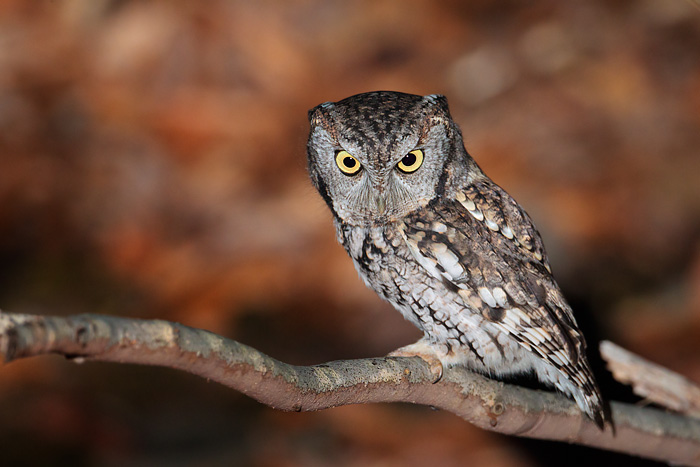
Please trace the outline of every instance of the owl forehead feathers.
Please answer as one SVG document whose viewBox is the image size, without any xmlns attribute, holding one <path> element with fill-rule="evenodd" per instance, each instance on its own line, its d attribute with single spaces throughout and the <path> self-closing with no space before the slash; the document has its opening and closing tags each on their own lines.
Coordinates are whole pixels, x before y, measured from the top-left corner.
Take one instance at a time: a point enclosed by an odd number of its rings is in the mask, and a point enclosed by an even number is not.
<svg viewBox="0 0 700 467">
<path fill-rule="evenodd" d="M 440 120 L 446 124 L 450 121 L 446 98 L 441 95 L 422 96 L 390 91 L 378 91 L 352 96 L 337 102 L 326 102 L 310 110 L 309 117 L 312 128 L 319 125 L 327 131 L 332 141 L 338 145 L 361 145 L 376 154 L 381 153 L 390 154 L 399 145 L 403 145 L 408 139 L 419 140 L 429 129 L 431 121 Z M 334 122 L 342 122 L 342 133 L 335 127 Z"/>
</svg>

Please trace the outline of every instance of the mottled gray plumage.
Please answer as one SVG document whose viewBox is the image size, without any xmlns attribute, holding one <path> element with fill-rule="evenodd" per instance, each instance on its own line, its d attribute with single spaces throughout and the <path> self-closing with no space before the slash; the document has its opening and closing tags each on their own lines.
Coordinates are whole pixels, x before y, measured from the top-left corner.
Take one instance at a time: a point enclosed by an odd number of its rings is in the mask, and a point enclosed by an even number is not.
<svg viewBox="0 0 700 467">
<path fill-rule="evenodd" d="M 540 237 L 528 215 L 508 194 L 485 175 L 464 148 L 461 132 L 450 116 L 446 99 L 440 95 L 419 96 L 394 92 L 373 92 L 319 105 L 309 112 L 311 129 L 308 145 L 309 176 L 333 213 L 338 239 L 348 252 L 364 282 L 425 333 L 420 343 L 445 364 L 460 364 L 492 376 L 534 372 L 538 379 L 573 397 L 584 412 L 602 427 L 604 416 L 600 394 L 585 355 L 585 342 L 570 308 L 555 281 Z"/>
</svg>

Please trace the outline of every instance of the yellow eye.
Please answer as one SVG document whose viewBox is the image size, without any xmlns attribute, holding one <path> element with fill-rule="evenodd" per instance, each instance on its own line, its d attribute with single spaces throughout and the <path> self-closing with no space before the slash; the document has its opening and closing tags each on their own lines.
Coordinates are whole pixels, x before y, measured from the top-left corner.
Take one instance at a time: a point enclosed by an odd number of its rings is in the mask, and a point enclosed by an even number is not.
<svg viewBox="0 0 700 467">
<path fill-rule="evenodd" d="M 397 165 L 399 170 L 405 173 L 412 173 L 416 171 L 422 164 L 424 159 L 423 150 L 417 149 L 412 151 L 405 155 Z"/>
<path fill-rule="evenodd" d="M 349 175 L 354 175 L 358 173 L 361 169 L 361 165 L 359 161 L 354 157 L 347 152 L 343 150 L 337 152 L 336 157 L 336 163 L 339 168 L 344 174 Z"/>
</svg>

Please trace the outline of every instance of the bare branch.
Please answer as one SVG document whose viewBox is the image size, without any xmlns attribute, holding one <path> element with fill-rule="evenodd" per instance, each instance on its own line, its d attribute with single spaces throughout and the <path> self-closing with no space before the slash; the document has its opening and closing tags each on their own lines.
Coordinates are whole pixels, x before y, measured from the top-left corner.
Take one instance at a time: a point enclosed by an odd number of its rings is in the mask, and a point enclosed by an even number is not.
<svg viewBox="0 0 700 467">
<path fill-rule="evenodd" d="M 349 404 L 377 402 L 406 402 L 434 406 L 454 413 L 481 428 L 518 436 L 563 441 L 631 454 L 683 465 L 700 465 L 700 421 L 651 409 L 614 402 L 610 406 L 617 431 L 600 431 L 571 401 L 557 394 L 527 389 L 494 381 L 460 368 L 447 368 L 441 380 L 433 385 L 428 365 L 419 358 L 381 358 L 334 362 L 306 367 L 289 365 L 273 359 L 250 347 L 208 332 L 165 321 L 146 321 L 96 315 L 81 315 L 62 318 L 0 313 L 0 353 L 7 362 L 20 358 L 52 353 L 79 359 L 163 366 L 183 370 L 224 384 L 274 408 L 289 411 L 312 411 Z"/>
<path fill-rule="evenodd" d="M 696 417 L 700 416 L 700 388 L 696 385 L 681 375 L 632 353 L 609 341 L 603 341 L 600 345 L 601 354 L 608 364 L 608 369 L 612 372 L 615 379 L 625 384 L 631 385 L 636 394 L 660 405 L 681 413 L 691 415 Z"/>
</svg>

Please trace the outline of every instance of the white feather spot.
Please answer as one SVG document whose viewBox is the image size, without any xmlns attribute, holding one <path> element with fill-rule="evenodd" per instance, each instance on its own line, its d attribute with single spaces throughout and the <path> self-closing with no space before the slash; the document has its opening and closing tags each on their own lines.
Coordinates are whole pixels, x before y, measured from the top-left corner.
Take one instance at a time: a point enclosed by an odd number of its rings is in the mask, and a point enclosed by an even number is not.
<svg viewBox="0 0 700 467">
<path fill-rule="evenodd" d="M 543 342 L 551 339 L 551 337 L 548 332 L 544 329 L 540 327 L 533 327 L 528 329 L 531 335 L 537 335 L 540 341 Z"/>
<path fill-rule="evenodd" d="M 366 235 L 366 231 L 363 229 L 357 228 L 359 229 L 354 229 L 350 231 L 350 235 L 348 239 L 349 246 L 351 251 L 362 251 L 362 244 Z"/>
<path fill-rule="evenodd" d="M 485 357 L 485 353 L 484 350 L 481 345 L 477 342 L 473 342 L 473 344 L 472 344 L 475 349 L 476 353 L 483 359 Z"/>
<path fill-rule="evenodd" d="M 479 294 L 482 300 L 489 306 L 493 308 L 497 307 L 497 303 L 494 297 L 490 291 L 485 287 L 482 287 L 478 289 Z"/>
<path fill-rule="evenodd" d="M 453 328 L 457 328 L 460 322 L 459 318 L 453 314 L 447 319 L 446 324 Z"/>
<path fill-rule="evenodd" d="M 497 287 L 493 289 L 492 294 L 495 299 L 497 303 L 500 307 L 505 307 L 507 304 L 507 296 L 505 292 L 502 288 L 498 287 Z"/>
<path fill-rule="evenodd" d="M 436 258 L 438 262 L 452 279 L 456 279 L 463 275 L 464 270 L 459 262 L 459 258 L 443 244 L 437 244 L 445 247 L 440 249 L 433 248 Z"/>
<path fill-rule="evenodd" d="M 448 249 L 447 245 L 443 243 L 432 243 L 431 247 L 433 251 L 436 255 L 439 255 L 446 252 Z"/>
<path fill-rule="evenodd" d="M 509 239 L 513 239 L 514 235 L 512 231 L 508 226 L 505 226 L 501 228 L 501 231 L 504 236 Z"/>
<path fill-rule="evenodd" d="M 381 230 L 375 229 L 371 231 L 371 237 L 374 245 L 384 252 L 386 252 L 388 246 L 386 243 L 385 238 Z"/>
<path fill-rule="evenodd" d="M 433 224 L 433 230 L 436 232 L 440 233 L 444 233 L 447 231 L 447 227 L 445 224 L 436 222 L 436 223 Z"/>
<path fill-rule="evenodd" d="M 523 332 L 523 333 L 528 339 L 529 340 L 538 344 L 539 344 L 545 341 L 544 337 L 533 328 L 526 328 Z"/>
<path fill-rule="evenodd" d="M 542 256 L 539 252 L 534 252 L 533 255 L 537 261 L 542 261 L 543 257 Z"/>
<path fill-rule="evenodd" d="M 517 323 L 521 323 L 530 324 L 531 320 L 521 309 L 517 308 L 506 309 L 506 316 Z"/>
<path fill-rule="evenodd" d="M 476 209 L 477 210 L 470 210 L 468 211 L 473 217 L 479 221 L 483 221 L 484 219 L 484 215 L 480 210 Z"/>
<path fill-rule="evenodd" d="M 469 211 L 473 211 L 477 210 L 477 209 L 474 202 L 470 200 L 466 199 L 463 201 L 461 201 L 461 204 Z"/>
<path fill-rule="evenodd" d="M 429 257 L 422 254 L 413 241 L 408 241 L 407 244 L 412 253 L 414 257 L 419 263 L 423 267 L 434 277 L 439 278 L 440 274 L 436 267 L 436 261 Z"/>
<path fill-rule="evenodd" d="M 562 360 L 558 354 L 558 352 L 553 353 L 547 355 L 552 360 L 560 365 L 564 366 L 564 361 Z"/>
<path fill-rule="evenodd" d="M 490 229 L 494 231 L 498 231 L 499 230 L 499 226 L 493 221 L 487 218 L 485 220 L 485 225 Z"/>
<path fill-rule="evenodd" d="M 554 352 L 553 355 L 556 355 L 563 364 L 567 364 L 565 363 L 569 361 L 568 355 L 565 352 L 561 350 L 558 350 Z"/>
<path fill-rule="evenodd" d="M 501 322 L 505 322 L 512 323 L 514 327 L 515 325 L 519 326 L 521 322 L 518 316 L 513 314 L 509 308 L 505 313 L 504 317 L 502 318 Z"/>
<path fill-rule="evenodd" d="M 519 334 L 519 329 L 520 327 L 505 317 L 498 323 L 501 328 L 506 330 L 509 334 L 515 335 Z"/>
<path fill-rule="evenodd" d="M 434 313 L 435 320 L 442 322 L 446 321 L 447 317 L 447 314 L 445 310 L 440 310 L 442 309 L 438 310 Z"/>
<path fill-rule="evenodd" d="M 514 321 L 511 316 L 506 315 L 500 320 L 500 324 L 504 327 L 509 331 L 514 333 L 515 329 L 519 327 L 519 322 Z"/>
<path fill-rule="evenodd" d="M 510 339 L 511 339 L 510 334 L 510 333 L 499 332 L 496 339 L 503 346 L 507 346 Z"/>
<path fill-rule="evenodd" d="M 456 200 L 460 202 L 460 203 L 464 203 L 466 199 L 466 195 L 462 192 L 458 192 L 455 196 Z"/>
<path fill-rule="evenodd" d="M 423 300 L 429 305 L 433 303 L 436 297 L 434 292 L 433 292 L 432 288 L 426 288 L 422 293 L 421 295 Z"/>
<path fill-rule="evenodd" d="M 521 346 L 531 351 L 532 351 L 532 346 L 527 342 L 518 342 Z"/>
</svg>

